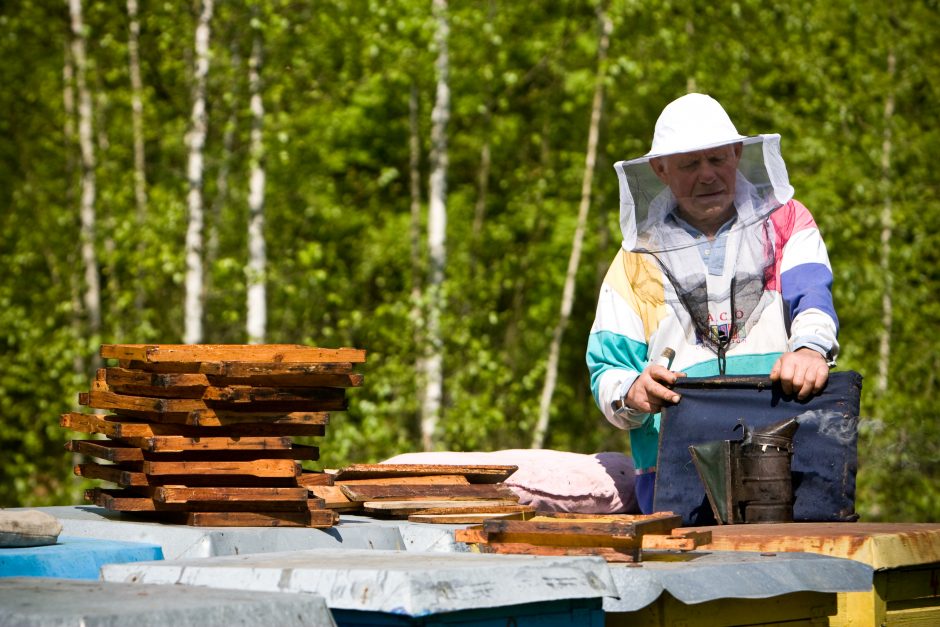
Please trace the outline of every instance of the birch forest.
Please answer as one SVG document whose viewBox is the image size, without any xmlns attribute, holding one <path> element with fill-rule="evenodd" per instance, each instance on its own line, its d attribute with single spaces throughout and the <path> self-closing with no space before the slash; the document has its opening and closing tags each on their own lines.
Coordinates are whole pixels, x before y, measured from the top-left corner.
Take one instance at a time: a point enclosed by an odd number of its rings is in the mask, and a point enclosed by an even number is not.
<svg viewBox="0 0 940 627">
<path fill-rule="evenodd" d="M 95 374 L 101 343 L 289 343 L 366 349 L 365 384 L 351 393 L 349 411 L 335 414 L 318 463 L 326 469 L 418 450 L 492 450 L 533 446 L 580 452 L 628 451 L 628 435 L 610 426 L 593 403 L 584 356 L 601 280 L 620 243 L 615 162 L 648 152 L 656 117 L 666 103 L 691 90 L 716 96 L 744 134 L 777 132 L 797 198 L 811 209 L 829 247 L 843 351 L 837 367 L 864 375 L 857 504 L 863 520 L 940 521 L 940 168 L 940 2 L 701 0 L 229 0 L 17 0 L 0 3 L 0 424 L 0 507 L 81 503 L 82 485 L 63 446 L 71 435 L 57 424 Z"/>
</svg>

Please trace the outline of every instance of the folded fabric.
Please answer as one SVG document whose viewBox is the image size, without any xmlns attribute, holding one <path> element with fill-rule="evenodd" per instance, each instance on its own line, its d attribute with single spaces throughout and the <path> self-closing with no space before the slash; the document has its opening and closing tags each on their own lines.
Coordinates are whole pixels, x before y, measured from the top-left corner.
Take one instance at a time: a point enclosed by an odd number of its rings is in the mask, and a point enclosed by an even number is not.
<svg viewBox="0 0 940 627">
<path fill-rule="evenodd" d="M 35 510 L 0 510 L 0 547 L 28 547 L 55 544 L 62 529 L 61 523 L 54 517 L 46 513 Z"/>
<path fill-rule="evenodd" d="M 543 449 L 513 449 L 490 452 L 429 452 L 401 454 L 381 463 L 400 464 L 454 465 L 515 465 L 519 469 L 503 483 L 518 495 L 521 503 L 533 506 L 543 511 L 598 514 L 639 513 L 634 490 L 634 468 L 629 456 L 615 452 L 605 452 L 590 455 Z"/>
</svg>

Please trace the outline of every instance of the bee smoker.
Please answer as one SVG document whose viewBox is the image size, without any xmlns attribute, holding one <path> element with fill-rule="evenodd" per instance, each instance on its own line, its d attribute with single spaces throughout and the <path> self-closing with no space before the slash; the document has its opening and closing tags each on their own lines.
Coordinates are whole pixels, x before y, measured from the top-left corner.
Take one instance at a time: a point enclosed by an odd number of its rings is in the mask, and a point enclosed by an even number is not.
<svg viewBox="0 0 940 627">
<path fill-rule="evenodd" d="M 720 524 L 793 522 L 793 489 L 791 477 L 791 463 L 793 452 L 793 437 L 799 425 L 794 417 L 764 427 L 750 428 L 741 420 L 734 429 L 743 428 L 742 440 L 712 442 L 688 447 L 716 520 Z"/>
</svg>

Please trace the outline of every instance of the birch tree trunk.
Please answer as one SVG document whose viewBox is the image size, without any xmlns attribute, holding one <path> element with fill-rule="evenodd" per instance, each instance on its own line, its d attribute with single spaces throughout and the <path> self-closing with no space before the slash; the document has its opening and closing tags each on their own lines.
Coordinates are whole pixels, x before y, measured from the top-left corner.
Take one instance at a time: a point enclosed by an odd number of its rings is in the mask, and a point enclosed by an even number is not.
<svg viewBox="0 0 940 627">
<path fill-rule="evenodd" d="M 203 339 L 203 265 L 202 261 L 204 213 L 202 195 L 204 163 L 204 152 L 208 123 L 206 108 L 206 85 L 209 68 L 210 23 L 213 11 L 213 0 L 202 0 L 202 6 L 195 33 L 195 64 L 191 126 L 187 139 L 189 154 L 187 171 L 188 185 L 188 225 L 185 244 L 186 265 L 184 319 L 184 343 L 200 343 Z"/>
<path fill-rule="evenodd" d="M 219 226 L 223 209 L 229 201 L 229 181 L 234 143 L 239 121 L 238 111 L 241 94 L 240 82 L 234 81 L 229 90 L 230 101 L 232 102 L 224 128 L 222 143 L 222 154 L 218 165 L 215 188 L 215 195 L 208 211 L 206 228 L 207 232 L 205 247 L 204 262 L 210 268 L 218 258 L 219 244 Z M 233 68 L 240 68 L 242 60 L 237 38 L 232 38 L 230 45 L 230 63 Z M 204 290 L 209 294 L 212 290 L 211 273 L 205 277 Z"/>
<path fill-rule="evenodd" d="M 71 41 L 64 46 L 63 57 L 63 95 L 64 125 L 63 129 L 66 160 L 65 168 L 68 183 L 65 190 L 66 194 L 66 204 L 70 206 L 74 199 L 73 189 L 75 166 L 74 150 L 76 135 L 75 127 L 74 66 L 70 52 Z M 73 273 L 69 273 L 70 293 L 70 298 L 72 313 L 72 325 L 76 339 L 84 336 L 83 308 L 81 282 Z M 73 362 L 73 371 L 77 374 L 84 376 L 86 372 L 84 356 L 82 351 L 75 351 Z M 79 407 L 76 400 L 74 407 Z"/>
<path fill-rule="evenodd" d="M 264 233 L 264 209 L 266 174 L 264 166 L 264 152 L 263 133 L 264 111 L 262 96 L 261 70 L 262 66 L 262 35 L 260 27 L 255 27 L 252 50 L 249 61 L 249 79 L 250 107 L 252 115 L 252 125 L 250 139 L 250 164 L 248 242 L 249 256 L 246 270 L 247 280 L 247 333 L 249 343 L 261 343 L 265 342 L 267 317 L 266 302 L 266 245 Z"/>
<path fill-rule="evenodd" d="M 425 450 L 433 450 L 435 434 L 440 417 L 443 395 L 443 344 L 441 326 L 441 313 L 444 307 L 444 292 L 443 288 L 446 259 L 446 179 L 448 163 L 447 138 L 446 132 L 450 113 L 449 68 L 448 46 L 449 26 L 447 12 L 447 0 L 433 0 L 432 10 L 436 23 L 435 41 L 438 53 L 436 64 L 437 81 L 435 103 L 432 112 L 429 195 L 428 240 L 430 272 L 427 294 L 428 303 L 426 357 L 424 362 L 425 386 L 421 411 L 421 429 L 422 443 Z"/>
<path fill-rule="evenodd" d="M 141 233 L 146 226 L 147 200 L 146 166 L 143 127 L 142 85 L 139 55 L 139 36 L 140 30 L 137 0 L 127 0 L 128 26 L 128 57 L 131 92 L 132 126 L 134 162 L 134 191 L 137 225 Z M 144 310 L 145 302 L 145 293 L 143 281 L 138 280 L 135 287 L 135 304 L 138 314 Z M 143 259 L 146 254 L 144 237 L 137 237 L 137 254 L 139 259 Z"/>
<path fill-rule="evenodd" d="M 575 281 L 579 264 L 587 217 L 590 206 L 593 175 L 595 167 L 599 129 L 603 105 L 603 87 L 606 76 L 607 62 L 607 55 L 612 27 L 612 23 L 604 8 L 600 6 L 598 13 L 600 28 L 598 47 L 598 60 L 584 172 L 577 223 L 566 273 L 559 319 L 553 333 L 546 369 L 546 377 L 540 400 L 538 417 L 531 445 L 532 448 L 542 448 L 547 434 L 552 397 L 556 385 L 560 348 L 564 332 L 569 320 L 573 304 Z"/>
<path fill-rule="evenodd" d="M 887 56 L 888 92 L 885 102 L 883 119 L 884 125 L 881 164 L 883 203 L 881 218 L 881 272 L 884 279 L 884 290 L 882 296 L 882 323 L 879 352 L 879 368 L 876 389 L 881 396 L 888 390 L 890 367 L 891 339 L 893 320 L 893 309 L 892 296 L 894 284 L 890 260 L 893 229 L 893 208 L 891 184 L 892 127 L 895 103 L 894 86 L 896 70 L 896 60 L 893 48 L 890 48 Z"/>
<path fill-rule="evenodd" d="M 83 300 L 89 335 L 96 336 L 101 332 L 101 300 L 98 261 L 95 247 L 96 237 L 96 181 L 95 170 L 96 166 L 93 136 L 93 110 L 91 94 L 86 81 L 87 65 L 84 27 L 81 0 L 69 0 L 72 36 L 71 43 L 71 54 L 75 67 L 75 80 L 78 99 L 78 135 L 81 159 L 80 231 L 81 252 L 85 281 Z"/>
<path fill-rule="evenodd" d="M 419 117 L 419 94 L 417 82 L 412 81 L 409 98 L 409 177 L 410 211 L 409 236 L 410 248 L 411 282 L 410 300 L 411 304 L 410 316 L 412 324 L 413 344 L 417 349 L 415 359 L 415 373 L 416 389 L 422 396 L 426 385 L 424 369 L 424 352 L 425 341 L 423 291 L 424 284 L 422 271 L 421 236 L 421 184 L 420 161 L 421 157 Z"/>
</svg>

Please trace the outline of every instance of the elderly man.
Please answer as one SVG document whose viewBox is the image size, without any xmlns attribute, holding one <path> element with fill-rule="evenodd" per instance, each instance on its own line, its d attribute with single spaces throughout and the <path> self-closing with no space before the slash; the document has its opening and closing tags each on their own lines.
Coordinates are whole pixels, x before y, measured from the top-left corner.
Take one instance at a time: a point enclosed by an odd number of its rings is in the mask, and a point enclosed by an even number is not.
<svg viewBox="0 0 940 627">
<path fill-rule="evenodd" d="M 593 394 L 604 415 L 614 426 L 630 430 L 638 499 L 643 512 L 651 512 L 661 407 L 681 400 L 671 386 L 682 376 L 769 374 L 786 393 L 803 399 L 824 389 L 830 366 L 838 353 L 837 320 L 831 297 L 832 274 L 826 249 L 811 214 L 794 197 L 779 149 L 779 135 L 741 136 L 720 104 L 705 94 L 688 94 L 669 104 L 657 120 L 651 152 L 641 158 L 615 164 L 620 184 L 622 245 L 605 278 L 586 354 Z"/>
</svg>

